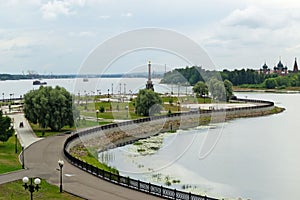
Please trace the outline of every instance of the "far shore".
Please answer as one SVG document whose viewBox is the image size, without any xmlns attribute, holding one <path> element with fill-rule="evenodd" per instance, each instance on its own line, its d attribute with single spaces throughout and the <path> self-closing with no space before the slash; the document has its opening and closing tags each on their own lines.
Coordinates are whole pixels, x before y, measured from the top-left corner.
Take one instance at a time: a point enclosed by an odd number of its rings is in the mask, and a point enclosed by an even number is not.
<svg viewBox="0 0 300 200">
<path fill-rule="evenodd" d="M 300 87 L 290 87 L 283 89 L 272 89 L 260 88 L 262 89 L 258 88 L 246 88 L 238 87 L 234 86 L 233 89 L 234 92 L 255 92 L 276 93 L 291 94 L 295 94 L 300 93 Z"/>
</svg>

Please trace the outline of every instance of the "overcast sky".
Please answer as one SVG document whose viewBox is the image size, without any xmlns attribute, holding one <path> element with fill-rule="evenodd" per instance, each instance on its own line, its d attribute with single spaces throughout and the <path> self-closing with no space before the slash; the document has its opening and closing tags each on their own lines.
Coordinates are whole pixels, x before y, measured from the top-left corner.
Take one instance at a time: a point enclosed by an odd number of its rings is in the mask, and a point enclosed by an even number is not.
<svg viewBox="0 0 300 200">
<path fill-rule="evenodd" d="M 36 71 L 41 74 L 59 74 L 76 73 L 85 59 L 93 49 L 106 40 L 126 31 L 148 27 L 154 27 L 173 30 L 187 36 L 199 44 L 207 53 L 218 69 L 253 68 L 260 68 L 265 61 L 271 67 L 278 63 L 280 57 L 285 65 L 291 68 L 295 57 L 300 57 L 300 3 L 296 0 L 286 0 L 282 1 L 266 0 L 185 0 L 150 0 L 59 0 L 9 0 L 0 2 L 0 73 L 25 73 L 29 70 Z M 124 63 L 130 64 L 130 59 L 126 58 Z M 121 60 L 117 64 L 122 65 Z M 170 62 L 169 65 L 177 65 Z M 157 63 L 162 63 L 158 59 Z M 178 62 L 178 66 L 183 64 Z"/>
</svg>

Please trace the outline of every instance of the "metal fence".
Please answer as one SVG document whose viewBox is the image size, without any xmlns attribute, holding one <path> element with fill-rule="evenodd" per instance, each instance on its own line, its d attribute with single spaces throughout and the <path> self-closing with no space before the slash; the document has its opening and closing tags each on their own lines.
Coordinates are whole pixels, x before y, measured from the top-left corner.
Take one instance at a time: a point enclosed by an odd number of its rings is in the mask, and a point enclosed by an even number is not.
<svg viewBox="0 0 300 200">
<path fill-rule="evenodd" d="M 85 171 L 102 179 L 113 183 L 122 186 L 132 189 L 136 190 L 152 195 L 157 196 L 168 199 L 187 200 L 217 200 L 217 199 L 209 197 L 194 194 L 186 192 L 168 188 L 150 183 L 151 182 L 146 182 L 134 179 L 116 174 L 100 169 L 81 160 L 72 156 L 67 150 L 68 144 L 79 137 L 79 134 L 73 134 L 65 141 L 64 146 L 64 153 L 69 162 L 75 166 Z"/>
<path fill-rule="evenodd" d="M 102 179 L 113 183 L 122 186 L 157 196 L 168 199 L 189 200 L 218 200 L 215 198 L 198 195 L 186 192 L 157 185 L 151 183 L 138 180 L 116 174 L 100 169 L 81 160 L 71 155 L 67 150 L 70 143 L 80 137 L 99 131 L 117 127 L 146 122 L 148 121 L 187 115 L 191 115 L 204 113 L 221 112 L 241 110 L 248 110 L 264 108 L 269 107 L 273 107 L 275 103 L 267 101 L 246 99 L 236 99 L 238 100 L 247 102 L 258 103 L 262 105 L 251 106 L 247 107 L 234 108 L 211 110 L 205 110 L 186 112 L 178 113 L 174 113 L 163 116 L 158 116 L 142 118 L 124 122 L 118 123 L 114 123 L 101 126 L 87 130 L 81 131 L 71 135 L 64 143 L 64 153 L 65 157 L 69 160 L 69 162 L 81 169 Z M 127 143 L 132 143 L 134 141 L 130 141 Z M 124 146 L 126 143 L 122 143 Z"/>
</svg>

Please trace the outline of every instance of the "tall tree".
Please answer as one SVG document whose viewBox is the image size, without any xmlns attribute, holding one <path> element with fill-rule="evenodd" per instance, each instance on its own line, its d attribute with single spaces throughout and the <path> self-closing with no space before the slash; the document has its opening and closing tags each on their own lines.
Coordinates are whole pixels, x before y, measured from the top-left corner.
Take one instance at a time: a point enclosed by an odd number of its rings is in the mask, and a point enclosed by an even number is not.
<svg viewBox="0 0 300 200">
<path fill-rule="evenodd" d="M 58 86 L 54 88 L 50 87 L 45 87 L 41 86 L 38 90 L 33 90 L 27 93 L 24 97 L 24 110 L 25 116 L 30 122 L 34 123 L 38 123 L 41 128 L 51 127 L 51 130 L 58 131 L 65 125 L 74 126 L 74 121 L 78 116 L 78 112 L 73 112 L 74 106 L 73 108 L 73 103 L 71 94 L 63 88 Z M 75 115 L 72 114 L 75 113 Z"/>
<path fill-rule="evenodd" d="M 200 81 L 196 83 L 193 88 L 193 92 L 197 94 L 198 96 L 202 96 L 202 97 L 206 95 L 208 95 L 208 88 L 206 84 L 202 81 Z"/>
<path fill-rule="evenodd" d="M 135 106 L 136 112 L 137 114 L 146 116 L 153 115 L 160 112 L 162 108 L 162 100 L 158 94 L 151 90 L 145 89 L 141 89 L 143 90 L 140 90 L 137 97 L 135 101 Z"/>
<path fill-rule="evenodd" d="M 266 88 L 269 89 L 275 89 L 273 88 L 277 87 L 277 83 L 276 78 L 269 78 L 265 80 L 264 83 Z"/>
<path fill-rule="evenodd" d="M 226 97 L 227 103 L 233 95 L 233 88 L 232 90 L 233 84 L 228 80 L 224 80 L 224 85 L 226 93 Z"/>
<path fill-rule="evenodd" d="M 226 101 L 226 92 L 223 81 L 221 81 L 215 78 L 213 78 L 208 81 L 208 85 L 209 91 L 213 99 L 220 101 Z"/>
<path fill-rule="evenodd" d="M 0 110 L 0 141 L 5 142 L 13 135 L 14 131 L 13 127 L 11 126 L 12 120 L 7 116 L 3 116 L 2 110 Z"/>
</svg>

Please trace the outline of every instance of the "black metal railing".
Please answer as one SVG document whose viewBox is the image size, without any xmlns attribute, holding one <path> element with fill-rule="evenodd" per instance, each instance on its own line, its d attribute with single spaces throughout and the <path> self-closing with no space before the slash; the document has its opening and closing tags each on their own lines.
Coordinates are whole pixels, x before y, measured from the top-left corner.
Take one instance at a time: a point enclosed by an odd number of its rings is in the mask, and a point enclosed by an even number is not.
<svg viewBox="0 0 300 200">
<path fill-rule="evenodd" d="M 219 112 L 236 111 L 248 110 L 265 108 L 274 106 L 273 102 L 259 100 L 245 99 L 237 99 L 237 100 L 246 102 L 259 103 L 259 105 L 246 107 L 232 108 L 223 109 L 207 110 L 194 111 L 188 112 L 174 113 L 163 116 L 158 116 L 142 118 L 124 122 L 116 123 L 109 124 L 78 132 L 73 134 L 67 138 L 64 144 L 64 154 L 68 161 L 75 166 L 81 169 L 102 179 L 113 183 L 122 186 L 157 196 L 168 199 L 189 200 L 218 200 L 215 198 L 193 194 L 191 192 L 187 192 L 169 188 L 162 186 L 153 184 L 149 182 L 145 182 L 109 172 L 89 164 L 82 160 L 71 155 L 68 151 L 68 147 L 71 142 L 83 136 L 99 131 L 132 124 L 136 124 L 164 118 L 170 118 L 179 116 L 200 114 L 205 113 Z M 133 142 L 134 140 L 121 144 L 117 146 L 128 144 Z"/>
</svg>

